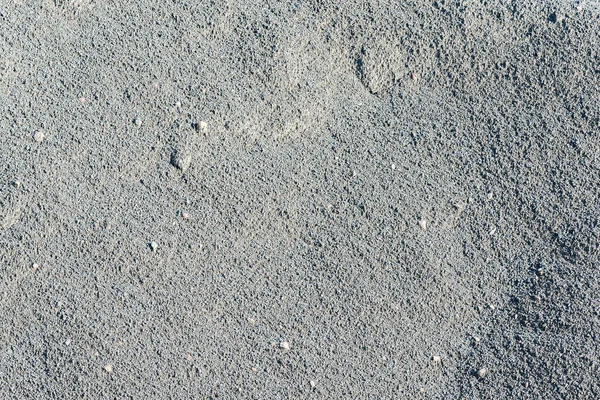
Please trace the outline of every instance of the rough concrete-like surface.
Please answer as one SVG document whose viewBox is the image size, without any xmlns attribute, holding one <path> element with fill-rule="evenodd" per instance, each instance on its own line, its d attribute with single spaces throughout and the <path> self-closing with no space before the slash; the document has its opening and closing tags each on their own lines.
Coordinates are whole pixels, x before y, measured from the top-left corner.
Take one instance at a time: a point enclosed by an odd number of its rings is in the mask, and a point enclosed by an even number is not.
<svg viewBox="0 0 600 400">
<path fill-rule="evenodd" d="M 600 7 L 596 2 L 448 1 L 232 1 L 0 0 L 0 398 L 303 399 L 584 399 L 600 398 L 600 107 Z"/>
</svg>

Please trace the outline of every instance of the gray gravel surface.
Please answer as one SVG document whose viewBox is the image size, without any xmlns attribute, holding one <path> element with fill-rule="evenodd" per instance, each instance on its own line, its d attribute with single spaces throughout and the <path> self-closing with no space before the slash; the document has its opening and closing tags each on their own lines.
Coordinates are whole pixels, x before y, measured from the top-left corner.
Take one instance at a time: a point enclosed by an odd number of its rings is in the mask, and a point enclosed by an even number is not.
<svg viewBox="0 0 600 400">
<path fill-rule="evenodd" d="M 597 2 L 449 1 L 284 1 L 0 0 L 0 398 L 5 399 L 585 399 L 600 398 L 600 6 Z"/>
</svg>

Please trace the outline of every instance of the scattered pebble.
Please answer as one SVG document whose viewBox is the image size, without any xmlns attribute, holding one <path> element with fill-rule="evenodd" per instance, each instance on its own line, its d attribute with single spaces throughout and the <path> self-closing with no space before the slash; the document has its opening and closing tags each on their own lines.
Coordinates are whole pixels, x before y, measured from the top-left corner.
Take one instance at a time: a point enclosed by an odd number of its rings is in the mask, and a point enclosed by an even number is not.
<svg viewBox="0 0 600 400">
<path fill-rule="evenodd" d="M 491 310 L 495 310 L 496 307 L 492 304 L 490 304 L 489 307 Z"/>
<path fill-rule="evenodd" d="M 134 121 L 133 121 L 136 126 L 139 127 L 141 126 L 142 122 L 140 118 L 135 118 Z"/>
<path fill-rule="evenodd" d="M 432 357 L 432 361 L 435 363 L 440 363 L 441 361 L 441 357 L 437 355 L 436 355 Z"/>
<path fill-rule="evenodd" d="M 188 361 L 193 361 L 193 358 L 191 354 L 187 354 L 186 358 L 187 358 Z"/>
<path fill-rule="evenodd" d="M 289 342 L 288 342 L 285 341 L 280 343 L 280 348 L 284 350 L 289 351 L 291 347 Z"/>
<path fill-rule="evenodd" d="M 391 165 L 391 169 L 394 170 L 396 169 L 396 166 L 393 162 Z"/>
<path fill-rule="evenodd" d="M 495 234 L 497 229 L 496 228 L 494 225 L 490 230 L 489 233 L 490 235 L 494 235 Z"/>
<path fill-rule="evenodd" d="M 108 364 L 107 363 L 104 367 L 104 370 L 109 373 L 113 372 L 113 368 L 112 365 Z"/>
<path fill-rule="evenodd" d="M 486 368 L 481 368 L 477 373 L 477 374 L 479 378 L 483 378 L 487 375 L 487 371 L 488 372 Z"/>
<path fill-rule="evenodd" d="M 256 324 L 256 320 L 253 318 L 248 318 L 247 320 L 250 325 L 254 325 Z"/>
<path fill-rule="evenodd" d="M 185 212 L 183 212 L 182 215 L 183 218 L 187 220 L 187 219 L 191 218 L 190 217 L 189 213 Z"/>
<path fill-rule="evenodd" d="M 153 252 L 155 252 L 158 248 L 158 244 L 156 242 L 152 242 L 151 241 L 150 246 Z"/>
<path fill-rule="evenodd" d="M 182 105 L 180 101 L 177 101 L 175 105 L 176 107 L 177 108 L 181 108 Z"/>
<path fill-rule="evenodd" d="M 41 131 L 36 131 L 33 136 L 34 140 L 38 143 L 40 143 L 44 140 L 45 136 L 45 134 Z"/>
<path fill-rule="evenodd" d="M 83 104 L 81 105 L 85 104 L 86 100 L 86 98 L 84 97 L 80 97 L 79 100 L 80 104 Z"/>
<path fill-rule="evenodd" d="M 424 232 L 427 228 L 427 221 L 425 219 L 421 219 L 419 222 L 419 225 Z"/>
<path fill-rule="evenodd" d="M 487 197 L 490 201 L 492 199 L 494 195 L 493 192 L 489 192 L 487 196 Z"/>
<path fill-rule="evenodd" d="M 69 339 L 68 338 L 65 342 L 65 345 L 68 346 L 71 344 L 71 340 Z"/>
<path fill-rule="evenodd" d="M 259 370 L 255 367 L 253 367 L 250 369 L 254 372 L 257 372 Z"/>
<path fill-rule="evenodd" d="M 34 269 L 35 270 L 39 269 L 39 264 L 35 263 L 32 265 L 33 270 Z"/>
<path fill-rule="evenodd" d="M 206 131 L 208 126 L 207 122 L 203 121 L 200 121 L 198 125 L 199 130 L 202 131 Z"/>
<path fill-rule="evenodd" d="M 183 172 L 184 172 L 190 167 L 192 158 L 190 153 L 186 151 L 180 149 L 173 152 L 171 159 L 171 164 Z"/>
<path fill-rule="evenodd" d="M 20 188 L 21 186 L 21 182 L 19 181 L 14 181 L 13 184 L 16 188 Z"/>
<path fill-rule="evenodd" d="M 482 340 L 478 337 L 477 336 L 473 337 L 473 338 L 476 344 L 477 343 L 478 343 Z"/>
<path fill-rule="evenodd" d="M 310 386 L 313 388 L 317 387 L 316 386 L 316 382 L 313 380 L 310 381 Z"/>
</svg>

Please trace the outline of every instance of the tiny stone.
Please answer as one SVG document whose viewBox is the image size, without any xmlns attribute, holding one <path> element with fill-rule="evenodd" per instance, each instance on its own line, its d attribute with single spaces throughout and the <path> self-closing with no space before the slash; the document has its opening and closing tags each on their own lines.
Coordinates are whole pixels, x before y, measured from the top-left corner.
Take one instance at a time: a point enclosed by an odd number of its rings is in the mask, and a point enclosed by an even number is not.
<svg viewBox="0 0 600 400">
<path fill-rule="evenodd" d="M 486 368 L 481 368 L 477 373 L 478 377 L 480 378 L 484 378 L 486 376 L 487 372 L 488 372 Z"/>
<path fill-rule="evenodd" d="M 19 181 L 15 181 L 14 180 L 13 185 L 18 188 L 21 186 L 21 182 Z"/>
<path fill-rule="evenodd" d="M 251 369 L 253 372 L 257 372 L 258 371 L 256 367 L 252 367 Z"/>
<path fill-rule="evenodd" d="M 193 361 L 193 358 L 191 354 L 187 354 L 186 358 L 187 358 L 188 361 Z"/>
<path fill-rule="evenodd" d="M 151 248 L 154 253 L 157 250 L 158 246 L 159 245 L 155 242 L 151 242 L 150 245 Z"/>
<path fill-rule="evenodd" d="M 495 306 L 492 304 L 490 304 L 489 307 L 491 310 L 495 310 Z"/>
<path fill-rule="evenodd" d="M 177 101 L 175 105 L 177 108 L 181 108 L 181 104 L 182 105 L 180 101 Z"/>
<path fill-rule="evenodd" d="M 437 363 L 441 362 L 441 357 L 437 355 L 436 355 L 432 357 L 432 361 L 435 363 Z"/>
<path fill-rule="evenodd" d="M 141 126 L 142 122 L 140 118 L 135 118 L 134 120 L 134 124 L 139 127 Z"/>
<path fill-rule="evenodd" d="M 280 343 L 280 348 L 282 348 L 284 350 L 289 351 L 290 349 L 290 343 L 285 341 Z"/>
<path fill-rule="evenodd" d="M 481 339 L 479 337 L 475 337 L 473 338 L 476 343 L 479 343 Z"/>
<path fill-rule="evenodd" d="M 393 162 L 391 165 L 391 169 L 394 170 L 396 169 L 396 166 Z"/>
<path fill-rule="evenodd" d="M 41 131 L 36 131 L 34 134 L 34 139 L 37 143 L 41 143 L 44 139 L 45 138 L 45 134 Z"/>
<path fill-rule="evenodd" d="M 247 320 L 250 325 L 254 325 L 256 324 L 256 320 L 253 318 L 248 318 Z"/>
<path fill-rule="evenodd" d="M 185 212 L 183 212 L 182 217 L 187 220 L 187 218 L 188 220 L 190 216 L 189 213 Z"/>
<path fill-rule="evenodd" d="M 490 201 L 492 199 L 494 194 L 492 193 L 494 192 L 489 192 L 487 196 L 487 197 Z"/>
<path fill-rule="evenodd" d="M 198 125 L 198 127 L 200 131 L 204 131 L 206 130 L 208 125 L 207 126 L 207 122 L 203 121 L 200 121 Z"/>
<path fill-rule="evenodd" d="M 171 158 L 171 164 L 183 172 L 184 172 L 190 167 L 191 163 L 191 154 L 180 150 L 176 150 L 173 154 Z"/>
<path fill-rule="evenodd" d="M 427 221 L 425 219 L 421 219 L 419 222 L 419 225 L 424 232 L 427 228 Z"/>
<path fill-rule="evenodd" d="M 317 387 L 316 386 L 316 382 L 313 380 L 310 381 L 310 386 L 313 388 Z"/>
<path fill-rule="evenodd" d="M 112 365 L 108 364 L 107 363 L 104 367 L 104 370 L 109 373 L 110 373 L 114 370 L 113 369 Z"/>
<path fill-rule="evenodd" d="M 36 263 L 35 262 L 32 266 L 34 270 L 37 270 L 39 268 L 39 264 Z"/>
<path fill-rule="evenodd" d="M 70 345 L 71 341 L 72 340 L 68 339 L 65 341 L 65 345 L 68 346 Z"/>
</svg>

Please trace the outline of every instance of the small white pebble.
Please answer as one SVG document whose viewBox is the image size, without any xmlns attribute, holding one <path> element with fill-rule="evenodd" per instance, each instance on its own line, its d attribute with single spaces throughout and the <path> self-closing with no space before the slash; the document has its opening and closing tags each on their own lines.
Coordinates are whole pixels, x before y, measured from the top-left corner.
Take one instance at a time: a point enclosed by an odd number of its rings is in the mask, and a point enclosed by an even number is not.
<svg viewBox="0 0 600 400">
<path fill-rule="evenodd" d="M 104 367 L 104 370 L 109 373 L 110 373 L 114 370 L 113 369 L 112 365 L 108 364 L 107 363 Z"/>
<path fill-rule="evenodd" d="M 473 336 L 474 341 L 477 343 L 478 343 L 482 340 L 480 338 L 475 336 L 474 338 Z"/>
<path fill-rule="evenodd" d="M 36 131 L 34 134 L 34 139 L 37 143 L 41 143 L 44 139 L 45 138 L 45 134 L 41 131 Z"/>
<path fill-rule="evenodd" d="M 421 219 L 419 222 L 419 225 L 424 232 L 427 228 L 427 221 L 425 219 Z"/>
<path fill-rule="evenodd" d="M 159 245 L 155 242 L 151 242 L 150 246 L 151 246 L 152 251 L 155 252 L 157 250 L 158 246 Z"/>
<path fill-rule="evenodd" d="M 255 319 L 250 317 L 250 318 L 247 319 L 247 320 L 250 325 L 254 325 L 256 324 L 256 320 Z"/>
<path fill-rule="evenodd" d="M 313 380 L 310 381 L 310 386 L 313 388 L 317 387 L 316 386 L 316 382 Z"/>
<path fill-rule="evenodd" d="M 497 229 L 496 228 L 494 225 L 490 230 L 489 233 L 490 235 L 494 235 L 495 234 Z"/>
<path fill-rule="evenodd" d="M 490 304 L 489 307 L 491 310 L 495 310 L 496 307 L 492 304 Z"/>
<path fill-rule="evenodd" d="M 35 262 L 32 266 L 34 270 L 37 270 L 39 268 L 39 264 L 36 263 Z"/>
<path fill-rule="evenodd" d="M 189 213 L 185 212 L 183 212 L 182 217 L 187 220 L 187 219 L 191 218 L 190 217 Z"/>
<path fill-rule="evenodd" d="M 492 199 L 494 195 L 493 192 L 489 192 L 487 196 L 487 197 L 490 201 Z"/>
<path fill-rule="evenodd" d="M 68 338 L 65 342 L 65 345 L 68 346 L 71 344 L 71 340 L 69 339 Z"/>
<path fill-rule="evenodd" d="M 254 372 L 257 372 L 259 370 L 255 367 L 253 367 L 250 369 Z"/>
<path fill-rule="evenodd" d="M 280 343 L 280 348 L 284 350 L 289 351 L 291 347 L 289 342 L 288 342 L 285 341 Z"/>
<path fill-rule="evenodd" d="M 393 162 L 391 165 L 391 169 L 394 170 L 396 169 L 396 166 Z"/>
<path fill-rule="evenodd" d="M 478 377 L 480 378 L 484 378 L 486 376 L 487 372 L 488 372 L 486 368 L 481 368 L 477 373 Z"/>
<path fill-rule="evenodd" d="M 135 125 L 139 127 L 141 126 L 142 122 L 140 118 L 135 118 L 134 121 Z"/>
<path fill-rule="evenodd" d="M 180 101 L 177 101 L 175 105 L 177 108 L 181 108 L 181 104 L 182 105 Z"/>
<path fill-rule="evenodd" d="M 432 357 L 432 361 L 435 363 L 440 363 L 441 361 L 441 357 L 437 355 L 436 355 Z"/>
<path fill-rule="evenodd" d="M 208 125 L 207 122 L 203 121 L 200 121 L 198 125 L 198 127 L 200 131 L 204 131 L 207 130 Z"/>
</svg>

